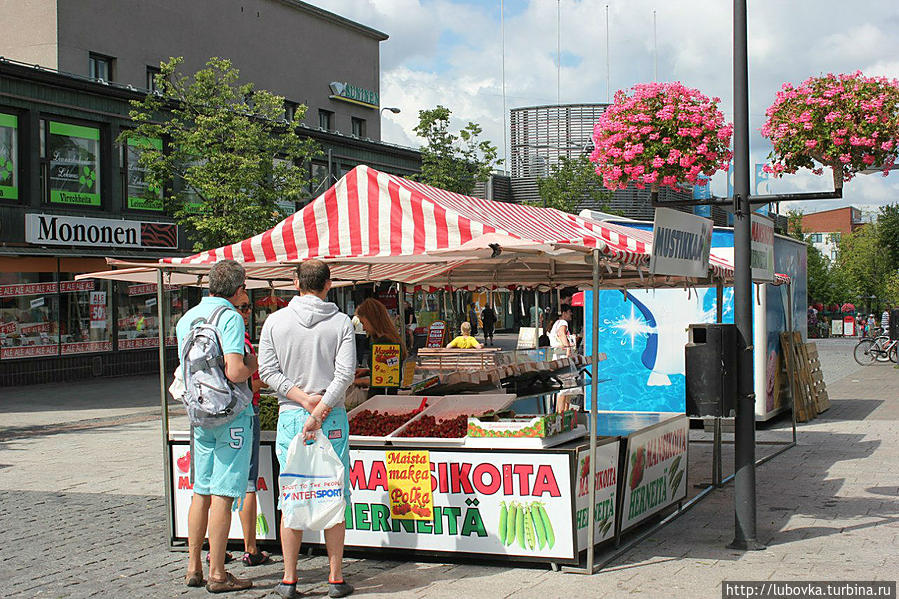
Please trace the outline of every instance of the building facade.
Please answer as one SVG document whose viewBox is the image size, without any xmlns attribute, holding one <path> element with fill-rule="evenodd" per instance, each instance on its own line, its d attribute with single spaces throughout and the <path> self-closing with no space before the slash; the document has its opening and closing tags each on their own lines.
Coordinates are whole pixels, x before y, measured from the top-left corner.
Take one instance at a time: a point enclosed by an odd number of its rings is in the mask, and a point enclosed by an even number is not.
<svg viewBox="0 0 899 599">
<path fill-rule="evenodd" d="M 105 257 L 152 261 L 161 257 L 189 254 L 192 243 L 147 189 L 137 162 L 140 147 L 115 143 L 121 131 L 133 125 L 128 118 L 129 102 L 148 93 L 138 85 L 26 65 L 0 58 L 0 387 L 99 376 L 154 372 L 158 356 L 157 298 L 155 285 L 101 281 L 74 281 L 77 274 L 107 269 Z M 321 128 L 298 122 L 298 134 L 316 140 L 322 154 L 303 166 L 310 176 L 309 200 L 319 194 L 357 164 L 368 164 L 380 170 L 404 176 L 420 172 L 420 152 L 372 140 L 368 135 L 353 135 L 351 127 Z M 166 339 L 174 360 L 174 325 L 180 315 L 199 299 L 199 290 L 165 289 Z M 286 2 L 256 2 L 273 10 L 280 6 L 334 26 L 342 23 L 350 37 L 378 40 L 378 35 L 357 31 L 364 26 L 344 23 L 338 16 L 321 17 L 309 6 Z M 342 61 L 326 54 L 334 48 L 327 47 L 304 57 L 335 79 L 358 80 L 352 70 L 342 71 Z M 54 50 L 38 30 L 30 40 L 19 39 L 28 51 L 66 56 L 72 41 L 59 32 Z M 254 293 L 254 332 L 267 315 L 283 301 L 273 292 Z M 312 100 L 341 113 L 349 124 L 355 104 L 327 98 Z M 357 61 L 377 65 L 377 41 L 370 47 L 360 43 L 357 50 L 370 52 Z M 66 12 L 68 2 L 32 2 L 23 4 Z M 139 3 L 96 2 L 97 8 L 127 4 L 140 14 Z M 374 102 L 375 97 L 343 88 L 343 92 Z M 378 115 L 377 109 L 358 107 L 369 115 Z M 317 88 L 322 80 L 316 77 L 308 87 Z M 124 69 L 124 61 L 114 63 L 113 69 Z M 360 84 L 371 86 L 378 74 Z M 113 47 L 97 48 L 112 55 Z M 59 17 L 57 31 L 66 30 Z M 154 7 L 176 3 L 152 2 Z M 69 68 L 76 66 L 56 58 Z M 243 75 L 253 77 L 246 66 Z"/>
<path fill-rule="evenodd" d="M 379 69 L 379 43 L 389 38 L 386 34 L 297 0 L 83 0 L 76 2 L 61 0 L 0 3 L 0 20 L 4 25 L 0 43 L 0 56 L 30 64 L 139 89 L 151 88 L 160 63 L 172 57 L 184 57 L 183 70 L 189 74 L 203 67 L 210 56 L 230 59 L 245 79 L 258 87 L 286 97 L 288 114 L 298 105 L 308 106 L 303 125 L 374 140 L 380 140 Z"/>
<path fill-rule="evenodd" d="M 832 261 L 837 259 L 839 243 L 843 234 L 849 234 L 864 226 L 862 211 L 854 207 L 848 206 L 841 208 L 804 214 L 801 221 L 803 232 L 810 236 L 809 240 L 812 245 Z"/>
</svg>

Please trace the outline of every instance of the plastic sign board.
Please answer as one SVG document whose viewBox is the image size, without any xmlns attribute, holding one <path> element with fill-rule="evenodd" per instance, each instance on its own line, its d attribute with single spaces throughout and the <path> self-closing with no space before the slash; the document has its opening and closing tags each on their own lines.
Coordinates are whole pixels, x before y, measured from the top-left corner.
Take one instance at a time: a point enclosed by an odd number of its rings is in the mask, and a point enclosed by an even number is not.
<svg viewBox="0 0 899 599">
<path fill-rule="evenodd" d="M 751 255 L 750 260 L 753 281 L 760 282 L 774 282 L 774 226 L 773 219 L 754 213 L 751 216 Z"/>
<path fill-rule="evenodd" d="M 372 363 L 371 386 L 376 387 L 399 387 L 401 383 L 401 349 L 399 344 L 372 344 Z"/>
<path fill-rule="evenodd" d="M 426 343 L 426 348 L 442 348 L 444 345 L 446 330 L 446 325 L 445 321 L 434 321 L 428 329 L 428 335 Z"/>
<path fill-rule="evenodd" d="M 379 96 L 378 92 L 359 87 L 348 83 L 335 81 L 330 83 L 329 87 L 332 93 L 328 98 L 352 103 L 370 108 L 378 109 L 379 105 Z"/>
<path fill-rule="evenodd" d="M 384 453 L 388 483 L 388 493 L 390 504 L 390 517 L 396 520 L 433 520 L 433 499 L 431 491 L 431 479 L 429 450 L 389 450 Z"/>
<path fill-rule="evenodd" d="M 627 452 L 624 466 L 626 477 L 622 482 L 623 492 L 620 530 L 624 531 L 664 508 L 686 497 L 688 461 L 687 448 L 689 421 L 685 417 L 672 419 L 646 430 L 630 435 L 627 442 Z"/>
<path fill-rule="evenodd" d="M 653 243 L 650 264 L 650 272 L 656 274 L 703 278 L 707 276 L 713 227 L 712 221 L 695 215 L 681 212 L 668 208 L 656 208 L 653 231 Z"/>
<path fill-rule="evenodd" d="M 614 537 L 616 532 L 615 523 L 617 519 L 616 495 L 618 478 L 619 450 L 620 443 L 616 441 L 597 446 L 595 456 L 596 464 L 595 485 L 594 532 L 594 545 Z M 575 521 L 579 549 L 585 549 L 587 545 L 587 533 L 589 522 L 589 482 L 590 466 L 589 447 L 578 452 L 575 491 L 575 504 L 576 508 Z"/>
</svg>

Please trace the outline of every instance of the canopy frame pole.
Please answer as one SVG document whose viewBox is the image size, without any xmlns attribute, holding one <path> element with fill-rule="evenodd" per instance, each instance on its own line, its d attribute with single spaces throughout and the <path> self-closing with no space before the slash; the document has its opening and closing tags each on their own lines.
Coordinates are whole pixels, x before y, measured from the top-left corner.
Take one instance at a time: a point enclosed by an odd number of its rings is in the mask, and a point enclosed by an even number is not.
<svg viewBox="0 0 899 599">
<path fill-rule="evenodd" d="M 398 282 L 398 291 L 397 295 L 399 322 L 399 329 L 400 339 L 404 342 L 400 345 L 405 345 L 406 334 L 405 311 L 405 286 L 402 282 Z M 408 351 L 411 348 L 407 348 Z"/>
<path fill-rule="evenodd" d="M 172 468 L 171 453 L 169 447 L 169 427 L 166 382 L 165 330 L 164 289 L 163 272 L 160 268 L 157 272 L 157 317 L 159 352 L 159 385 L 161 412 L 161 428 L 164 471 L 165 499 L 167 518 L 166 520 L 170 546 L 174 543 L 174 523 L 172 488 Z"/>
<path fill-rule="evenodd" d="M 594 541 L 595 536 L 595 497 L 597 433 L 598 407 L 598 386 L 599 344 L 598 337 L 600 269 L 600 261 L 599 250 L 593 250 L 593 289 L 592 316 L 591 397 L 590 420 L 590 448 L 589 452 L 590 462 L 589 494 L 587 542 L 587 556 L 586 571 L 593 574 L 595 551 Z"/>
<path fill-rule="evenodd" d="M 721 415 L 715 417 L 714 425 L 713 468 L 712 478 L 714 487 L 718 488 L 722 487 L 722 477 L 723 473 L 722 460 L 722 428 Z M 723 323 L 723 284 L 720 279 L 716 286 L 716 322 L 720 324 Z"/>
</svg>

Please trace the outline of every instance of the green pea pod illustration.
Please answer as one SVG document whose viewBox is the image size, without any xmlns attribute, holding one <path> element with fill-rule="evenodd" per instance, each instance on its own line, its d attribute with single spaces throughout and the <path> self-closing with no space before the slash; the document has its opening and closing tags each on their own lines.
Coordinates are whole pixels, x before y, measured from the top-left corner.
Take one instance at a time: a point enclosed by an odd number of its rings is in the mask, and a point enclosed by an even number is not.
<svg viewBox="0 0 899 599">
<path fill-rule="evenodd" d="M 525 506 L 521 505 L 517 513 L 516 522 L 517 538 L 519 547 L 522 549 L 526 549 L 525 536 Z"/>
<path fill-rule="evenodd" d="M 674 479 L 673 483 L 671 485 L 671 491 L 673 495 L 678 488 L 683 478 L 684 473 L 683 469 L 677 473 Z"/>
<path fill-rule="evenodd" d="M 256 529 L 257 535 L 263 536 L 268 534 L 269 530 L 268 524 L 266 519 L 264 513 L 260 512 L 257 516 L 256 525 Z"/>
<path fill-rule="evenodd" d="M 676 471 L 677 471 L 681 462 L 682 456 L 679 455 L 673 459 L 670 466 L 669 467 L 669 472 Z"/>
<path fill-rule="evenodd" d="M 611 520 L 606 523 L 605 523 L 601 529 L 601 535 L 603 535 L 604 536 L 612 525 L 613 524 Z"/>
<path fill-rule="evenodd" d="M 518 504 L 511 502 L 507 519 L 507 525 L 504 543 L 505 547 L 511 545 L 515 538 L 517 522 Z"/>
<path fill-rule="evenodd" d="M 525 520 L 524 524 L 525 528 L 525 536 L 528 548 L 533 551 L 537 545 L 536 542 L 536 534 L 534 528 L 532 509 L 529 507 L 525 507 Z"/>
<path fill-rule="evenodd" d="M 540 549 L 542 550 L 546 544 L 546 533 L 542 518 L 539 513 L 539 508 L 534 503 L 531 504 L 530 515 L 534 525 L 537 541 Z"/>
<path fill-rule="evenodd" d="M 499 522 L 498 533 L 498 537 L 501 543 L 505 545 L 506 532 L 507 528 L 508 516 L 508 509 L 504 500 L 501 504 Z"/>
<path fill-rule="evenodd" d="M 539 503 L 537 506 L 545 528 L 547 539 L 547 544 L 550 549 L 553 548 L 555 541 L 555 537 L 551 522 L 547 512 L 543 503 Z"/>
</svg>

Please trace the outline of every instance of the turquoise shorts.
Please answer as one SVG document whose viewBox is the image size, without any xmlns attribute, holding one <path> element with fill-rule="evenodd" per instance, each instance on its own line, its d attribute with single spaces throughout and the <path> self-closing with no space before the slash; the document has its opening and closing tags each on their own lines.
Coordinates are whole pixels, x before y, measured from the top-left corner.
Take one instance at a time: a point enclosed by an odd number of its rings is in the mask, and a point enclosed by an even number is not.
<svg viewBox="0 0 899 599">
<path fill-rule="evenodd" d="M 251 404 L 229 424 L 209 429 L 195 426 L 192 454 L 194 473 L 193 492 L 200 495 L 215 495 L 236 498 L 244 497 L 247 486 L 253 442 L 253 409 Z"/>
<path fill-rule="evenodd" d="M 344 493 L 345 501 L 349 506 L 351 493 L 350 482 L 349 436 L 348 418 L 345 408 L 341 407 L 333 409 L 323 423 L 322 431 L 331 444 L 334 450 L 344 465 Z M 309 414 L 304 408 L 281 411 L 278 420 L 276 442 L 276 456 L 283 472 L 289 448 L 293 438 L 300 434 Z M 281 503 L 279 498 L 279 510 Z"/>
</svg>

